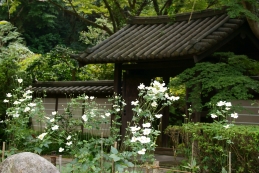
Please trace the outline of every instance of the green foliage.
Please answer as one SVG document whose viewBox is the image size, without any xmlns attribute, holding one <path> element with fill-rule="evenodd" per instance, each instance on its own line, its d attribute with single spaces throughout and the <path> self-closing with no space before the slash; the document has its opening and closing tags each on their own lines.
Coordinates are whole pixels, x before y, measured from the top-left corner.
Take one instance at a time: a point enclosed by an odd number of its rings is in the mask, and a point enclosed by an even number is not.
<svg viewBox="0 0 259 173">
<path fill-rule="evenodd" d="M 40 102 L 42 102 L 40 98 L 32 100 L 32 91 L 23 88 L 23 79 L 18 79 L 18 84 L 17 88 L 10 93 L 6 93 L 6 98 L 3 102 L 7 105 L 6 115 L 3 122 L 4 127 L 4 131 L 7 137 L 7 144 L 8 148 L 7 148 L 10 152 L 18 150 L 34 151 L 34 146 L 37 142 L 34 135 L 36 135 L 31 126 L 31 121 L 33 117 L 36 122 L 42 119 L 44 109 Z"/>
<path fill-rule="evenodd" d="M 258 151 L 259 146 L 258 144 L 259 130 L 258 126 L 235 125 L 228 128 L 223 128 L 221 123 L 209 123 L 211 124 L 203 123 L 191 123 L 182 125 L 181 127 L 170 126 L 166 129 L 165 133 L 172 137 L 175 133 L 179 133 L 182 140 L 180 144 L 184 146 L 182 151 L 188 155 L 185 156 L 190 156 L 192 146 L 194 146 L 194 156 L 197 163 L 202 171 L 207 171 L 211 173 L 217 173 L 223 170 L 228 170 L 228 166 L 229 152 L 231 152 L 231 160 L 232 170 L 238 173 L 244 172 L 251 173 L 255 173 L 259 170 L 258 163 Z M 178 152 L 180 149 L 178 146 Z"/>
<path fill-rule="evenodd" d="M 192 68 L 186 70 L 176 77 L 176 80 L 171 81 L 170 85 L 176 88 L 183 85 L 187 88 L 191 89 L 189 98 L 187 102 L 191 103 L 194 111 L 196 110 L 200 111 L 204 106 L 209 106 L 210 103 L 214 104 L 221 100 L 225 100 L 227 101 L 241 99 L 245 100 L 253 98 L 253 93 L 258 93 L 259 86 L 259 82 L 249 77 L 249 76 L 258 74 L 258 62 L 250 59 L 243 55 L 235 55 L 232 53 L 218 53 L 217 56 L 221 55 L 220 56 L 221 60 L 217 63 L 204 62 L 198 63 Z M 202 103 L 202 98 L 208 98 L 208 103 Z"/>
</svg>

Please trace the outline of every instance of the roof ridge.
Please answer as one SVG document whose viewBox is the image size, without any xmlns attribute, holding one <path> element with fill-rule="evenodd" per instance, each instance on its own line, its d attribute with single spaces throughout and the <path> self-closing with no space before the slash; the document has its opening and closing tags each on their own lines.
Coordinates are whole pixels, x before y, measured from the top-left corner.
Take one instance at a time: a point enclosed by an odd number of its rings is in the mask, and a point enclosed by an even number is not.
<svg viewBox="0 0 259 173">
<path fill-rule="evenodd" d="M 198 19 L 208 17 L 226 13 L 226 12 L 225 8 L 224 8 L 220 10 L 218 9 L 208 9 L 200 11 L 194 11 L 192 14 L 191 12 L 178 14 L 174 16 L 163 15 L 157 16 L 149 16 L 145 17 L 141 16 L 135 16 L 128 20 L 128 24 L 154 24 L 165 23 L 182 21 L 186 21 L 190 19 L 190 15 L 192 20 L 194 19 Z"/>
</svg>

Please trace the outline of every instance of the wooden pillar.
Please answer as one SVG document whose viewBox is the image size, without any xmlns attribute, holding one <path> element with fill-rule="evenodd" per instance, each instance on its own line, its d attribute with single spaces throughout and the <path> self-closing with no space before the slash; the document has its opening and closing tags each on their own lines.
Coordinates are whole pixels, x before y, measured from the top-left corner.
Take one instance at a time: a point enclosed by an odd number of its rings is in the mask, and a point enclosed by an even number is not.
<svg viewBox="0 0 259 173">
<path fill-rule="evenodd" d="M 114 92 L 120 95 L 122 94 L 121 88 L 122 86 L 122 80 L 121 82 L 122 76 L 122 64 L 120 63 L 115 63 L 114 76 Z"/>
<path fill-rule="evenodd" d="M 162 147 L 167 147 L 168 141 L 169 141 L 169 137 L 168 136 L 164 134 L 164 130 L 168 127 L 169 123 L 169 106 L 165 107 L 163 110 L 162 123 L 162 127 L 161 131 L 162 130 L 161 134 L 162 138 Z M 170 84 L 169 83 L 170 78 L 168 77 L 163 77 L 163 79 L 166 85 Z"/>
</svg>

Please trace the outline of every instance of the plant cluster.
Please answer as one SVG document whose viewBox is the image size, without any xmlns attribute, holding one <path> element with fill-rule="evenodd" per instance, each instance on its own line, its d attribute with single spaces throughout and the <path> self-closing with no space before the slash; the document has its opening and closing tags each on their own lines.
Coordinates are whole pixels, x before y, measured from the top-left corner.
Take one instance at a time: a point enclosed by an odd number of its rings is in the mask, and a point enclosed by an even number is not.
<svg viewBox="0 0 259 173">
<path fill-rule="evenodd" d="M 13 102 L 7 112 L 9 118 L 4 121 L 6 125 L 6 131 L 10 136 L 18 150 L 27 151 L 26 147 L 22 148 L 20 145 L 29 143 L 34 146 L 32 151 L 43 153 L 50 147 L 56 146 L 56 151 L 63 154 L 67 154 L 75 158 L 71 163 L 66 165 L 67 172 L 85 172 L 90 173 L 115 171 L 120 172 L 124 172 L 128 167 L 147 166 L 152 166 L 154 159 L 153 151 L 155 150 L 157 137 L 160 133 L 157 126 L 162 116 L 159 112 L 166 106 L 170 105 L 180 97 L 170 96 L 167 88 L 164 83 L 153 81 L 150 86 L 138 85 L 139 95 L 137 100 L 130 102 L 134 106 L 133 110 L 134 114 L 132 121 L 128 123 L 128 128 L 124 137 L 120 136 L 120 131 L 121 125 L 120 121 L 123 108 L 126 104 L 122 99 L 121 96 L 115 95 L 108 100 L 112 103 L 112 108 L 108 109 L 97 104 L 93 96 L 81 95 L 76 98 L 72 98 L 65 108 L 63 113 L 53 111 L 51 115 L 40 116 L 42 125 L 46 127 L 43 133 L 34 138 L 30 139 L 25 137 L 34 132 L 27 125 L 31 118 L 38 113 L 38 107 L 36 111 L 37 104 L 41 105 L 41 101 L 29 103 L 26 99 L 31 99 L 31 91 L 29 90 L 24 93 L 19 88 L 14 91 L 20 93 L 19 97 L 12 93 L 7 94 L 8 98 L 14 98 L 18 100 L 5 100 L 6 103 Z M 112 120 L 108 135 L 107 129 L 103 128 L 105 124 L 110 125 L 109 119 Z M 78 110 L 83 110 L 83 115 L 77 118 Z M 18 83 L 22 80 L 18 78 Z"/>
<path fill-rule="evenodd" d="M 35 152 L 36 151 L 37 139 L 36 140 L 37 133 L 31 128 L 32 122 L 33 117 L 35 122 L 41 121 L 44 114 L 44 109 L 42 105 L 42 101 L 40 98 L 32 99 L 32 91 L 28 88 L 23 90 L 23 79 L 17 78 L 18 85 L 16 89 L 11 92 L 6 94 L 6 99 L 3 100 L 4 104 L 7 106 L 6 115 L 1 122 L 4 127 L 5 134 L 7 137 L 7 148 L 11 153 L 17 150 L 21 151 L 23 150 Z M 8 156 L 8 151 L 7 154 Z"/>
<path fill-rule="evenodd" d="M 166 129 L 165 133 L 169 135 L 172 140 L 177 152 L 182 153 L 186 156 L 192 158 L 188 168 L 190 171 L 190 167 L 195 159 L 195 165 L 199 165 L 199 171 L 203 172 L 204 171 L 214 173 L 223 172 L 229 169 L 231 164 L 231 170 L 238 172 L 244 172 L 255 173 L 259 169 L 258 164 L 258 146 L 259 128 L 256 126 L 234 125 L 235 119 L 238 118 L 238 114 L 233 111 L 231 102 L 219 101 L 216 105 L 216 107 L 211 115 L 214 120 L 214 123 L 194 123 L 190 122 L 181 126 L 170 126 Z M 187 165 L 182 167 L 187 168 Z"/>
</svg>

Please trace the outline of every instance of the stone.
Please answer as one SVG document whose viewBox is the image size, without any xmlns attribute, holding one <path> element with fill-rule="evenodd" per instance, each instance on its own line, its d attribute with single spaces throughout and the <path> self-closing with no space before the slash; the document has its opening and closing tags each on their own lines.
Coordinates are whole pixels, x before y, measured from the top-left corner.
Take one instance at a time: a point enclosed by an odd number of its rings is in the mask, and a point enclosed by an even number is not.
<svg viewBox="0 0 259 173">
<path fill-rule="evenodd" d="M 11 156 L 6 159 L 1 163 L 0 164 L 0 173 L 59 173 L 58 169 L 51 163 L 49 161 L 42 157 L 36 154 L 28 152 L 21 152 L 23 153 L 16 154 Z"/>
</svg>

